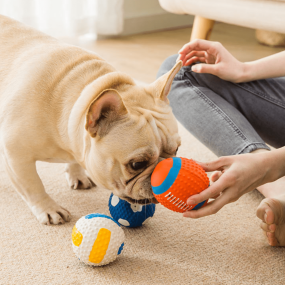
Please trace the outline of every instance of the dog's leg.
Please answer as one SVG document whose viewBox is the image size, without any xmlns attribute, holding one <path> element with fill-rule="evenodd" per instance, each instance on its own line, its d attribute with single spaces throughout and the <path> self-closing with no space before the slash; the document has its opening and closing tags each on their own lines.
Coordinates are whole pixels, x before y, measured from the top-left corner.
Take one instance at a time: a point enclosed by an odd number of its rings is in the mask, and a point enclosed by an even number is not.
<svg viewBox="0 0 285 285">
<path fill-rule="evenodd" d="M 10 178 L 12 183 L 20 195 L 27 204 L 40 223 L 49 225 L 52 224 L 57 224 L 64 223 L 70 221 L 71 214 L 65 209 L 58 205 L 45 191 L 44 187 L 40 178 L 36 170 L 36 166 L 35 161 L 24 161 L 18 158 L 15 160 L 11 159 L 3 155 L 5 167 Z"/>
<path fill-rule="evenodd" d="M 72 189 L 88 189 L 95 185 L 94 184 L 88 177 L 85 171 L 79 164 L 75 163 L 68 163 L 70 164 L 66 164 L 65 170 L 65 174 L 67 181 L 69 185 Z"/>
</svg>

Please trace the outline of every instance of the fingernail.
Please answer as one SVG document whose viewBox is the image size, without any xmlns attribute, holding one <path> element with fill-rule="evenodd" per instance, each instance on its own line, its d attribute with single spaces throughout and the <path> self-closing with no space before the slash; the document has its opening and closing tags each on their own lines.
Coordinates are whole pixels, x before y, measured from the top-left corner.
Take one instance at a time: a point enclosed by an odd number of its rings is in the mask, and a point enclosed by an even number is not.
<svg viewBox="0 0 285 285">
<path fill-rule="evenodd" d="M 192 66 L 191 70 L 195 72 L 198 71 L 197 67 L 196 66 Z"/>
<path fill-rule="evenodd" d="M 187 200 L 187 204 L 190 205 L 192 205 L 196 203 L 192 200 Z"/>
</svg>

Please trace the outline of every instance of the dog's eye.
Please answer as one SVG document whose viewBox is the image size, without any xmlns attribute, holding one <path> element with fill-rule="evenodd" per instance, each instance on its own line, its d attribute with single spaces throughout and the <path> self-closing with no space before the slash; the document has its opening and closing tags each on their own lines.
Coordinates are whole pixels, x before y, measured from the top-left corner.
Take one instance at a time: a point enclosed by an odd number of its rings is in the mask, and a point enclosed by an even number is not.
<svg viewBox="0 0 285 285">
<path fill-rule="evenodd" d="M 132 161 L 131 166 L 133 170 L 138 170 L 142 169 L 146 167 L 148 162 L 146 161 L 142 161 L 138 162 L 133 162 Z"/>
</svg>

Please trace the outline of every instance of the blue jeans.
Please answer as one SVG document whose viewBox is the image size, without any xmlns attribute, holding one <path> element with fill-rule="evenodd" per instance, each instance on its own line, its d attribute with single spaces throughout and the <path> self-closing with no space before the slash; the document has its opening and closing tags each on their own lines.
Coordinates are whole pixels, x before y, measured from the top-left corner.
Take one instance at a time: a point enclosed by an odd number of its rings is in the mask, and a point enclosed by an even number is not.
<svg viewBox="0 0 285 285">
<path fill-rule="evenodd" d="M 174 79 L 170 93 L 168 96 L 174 114 L 184 127 L 218 156 L 232 155 L 252 152 L 257 149 L 270 149 L 267 144 L 277 148 L 285 146 L 285 77 L 281 77 L 244 83 L 234 83 L 223 80 L 211 74 L 200 74 L 192 72 L 190 67 L 182 67 Z M 178 55 L 173 55 L 165 60 L 158 73 L 158 77 L 169 71 L 174 65 Z"/>
</svg>

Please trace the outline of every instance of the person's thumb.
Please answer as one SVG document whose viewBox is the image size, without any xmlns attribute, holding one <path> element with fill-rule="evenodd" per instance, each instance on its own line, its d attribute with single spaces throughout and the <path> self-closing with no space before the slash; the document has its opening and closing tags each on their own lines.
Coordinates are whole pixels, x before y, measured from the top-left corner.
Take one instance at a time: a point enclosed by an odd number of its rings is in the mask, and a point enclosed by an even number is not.
<svg viewBox="0 0 285 285">
<path fill-rule="evenodd" d="M 216 64 L 210 64 L 203 63 L 199 64 L 196 64 L 192 66 L 191 70 L 196 73 L 207 73 L 211 74 L 216 75 L 217 71 L 216 66 Z"/>
</svg>

